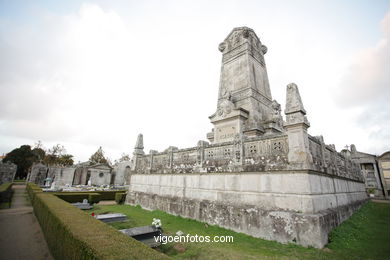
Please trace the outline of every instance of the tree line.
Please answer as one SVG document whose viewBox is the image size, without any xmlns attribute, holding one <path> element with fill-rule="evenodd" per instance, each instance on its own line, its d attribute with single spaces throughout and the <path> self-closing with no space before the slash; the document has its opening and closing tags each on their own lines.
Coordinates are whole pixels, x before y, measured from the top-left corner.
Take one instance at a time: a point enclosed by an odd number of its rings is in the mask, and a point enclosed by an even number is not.
<svg viewBox="0 0 390 260">
<path fill-rule="evenodd" d="M 68 153 L 63 145 L 57 144 L 51 148 L 45 149 L 41 141 L 39 141 L 33 146 L 27 145 L 23 145 L 18 148 L 13 149 L 11 152 L 7 153 L 5 157 L 2 161 L 5 162 L 12 162 L 18 166 L 17 171 L 15 178 L 18 179 L 22 179 L 26 178 L 29 170 L 33 164 L 39 162 L 44 164 L 48 166 L 63 166 L 61 167 L 72 166 L 74 163 L 74 156 Z M 98 147 L 100 148 L 89 158 L 89 164 L 92 165 L 96 164 L 101 163 L 112 165 L 110 159 L 105 156 L 102 147 Z M 115 164 L 119 162 L 130 160 L 130 156 L 123 153 L 120 159 L 114 161 Z"/>
</svg>

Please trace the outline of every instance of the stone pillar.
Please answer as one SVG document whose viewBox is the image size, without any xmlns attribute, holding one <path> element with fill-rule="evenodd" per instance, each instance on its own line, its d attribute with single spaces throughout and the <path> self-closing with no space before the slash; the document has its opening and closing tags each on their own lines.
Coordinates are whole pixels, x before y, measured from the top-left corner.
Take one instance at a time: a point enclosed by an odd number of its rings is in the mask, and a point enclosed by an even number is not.
<svg viewBox="0 0 390 260">
<path fill-rule="evenodd" d="M 134 148 L 133 157 L 131 161 L 132 162 L 131 166 L 131 170 L 134 171 L 136 170 L 137 164 L 137 159 L 145 154 L 143 148 L 144 150 L 143 141 L 143 135 L 141 134 L 139 134 L 137 138 L 136 144 Z"/>
<path fill-rule="evenodd" d="M 174 152 L 178 151 L 178 148 L 174 146 L 170 146 L 163 152 L 167 154 L 168 158 L 168 168 L 172 170 L 173 166 L 174 158 L 173 159 L 174 155 Z"/>
<path fill-rule="evenodd" d="M 324 139 L 322 135 L 318 136 L 317 135 L 317 140 L 321 141 L 320 142 L 321 148 L 321 160 L 322 166 L 324 171 L 326 172 L 328 167 L 326 160 L 325 149 L 325 144 Z"/>
<path fill-rule="evenodd" d="M 152 173 L 153 169 L 153 164 L 154 154 L 156 154 L 159 152 L 155 150 L 150 150 L 149 154 L 150 154 L 149 170 L 150 173 Z"/>
<path fill-rule="evenodd" d="M 285 127 L 288 137 L 289 152 L 288 153 L 288 159 L 290 167 L 294 169 L 296 168 L 303 169 L 311 169 L 312 163 L 313 162 L 311 153 L 309 147 L 309 140 L 307 130 L 310 126 L 306 116 L 306 112 L 303 105 L 299 92 L 297 85 L 291 82 L 287 87 L 286 103 L 286 107 L 285 111 L 286 119 Z"/>
<path fill-rule="evenodd" d="M 205 160 L 204 153 L 205 147 L 207 147 L 209 145 L 208 142 L 200 140 L 197 144 L 197 164 L 199 167 L 203 167 L 203 164 Z"/>
<path fill-rule="evenodd" d="M 241 166 L 243 165 L 245 161 L 244 154 L 244 135 L 242 134 L 236 134 L 233 143 L 234 143 L 233 152 L 234 160 L 234 165 Z"/>
</svg>

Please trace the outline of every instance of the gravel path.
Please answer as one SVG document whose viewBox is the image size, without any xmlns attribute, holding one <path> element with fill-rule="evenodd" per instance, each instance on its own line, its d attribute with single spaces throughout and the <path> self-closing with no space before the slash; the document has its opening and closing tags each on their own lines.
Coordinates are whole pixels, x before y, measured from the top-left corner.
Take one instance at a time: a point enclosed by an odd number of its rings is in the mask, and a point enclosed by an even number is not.
<svg viewBox="0 0 390 260">
<path fill-rule="evenodd" d="M 19 260 L 28 259 L 53 259 L 48 249 L 48 247 L 39 224 L 33 212 L 32 206 L 27 199 L 26 186 L 24 185 L 17 185 L 13 185 L 14 194 L 12 200 L 11 209 L 4 209 L 0 210 L 0 259 L 21 259 Z"/>
</svg>

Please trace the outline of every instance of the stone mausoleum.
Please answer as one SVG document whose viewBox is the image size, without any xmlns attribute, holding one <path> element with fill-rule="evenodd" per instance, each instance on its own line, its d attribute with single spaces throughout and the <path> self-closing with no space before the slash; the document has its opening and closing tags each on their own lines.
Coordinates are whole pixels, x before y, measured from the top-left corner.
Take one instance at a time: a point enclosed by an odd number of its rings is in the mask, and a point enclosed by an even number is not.
<svg viewBox="0 0 390 260">
<path fill-rule="evenodd" d="M 129 189 L 126 202 L 133 205 L 138 204 L 147 209 L 159 209 L 173 214 L 195 219 L 261 238 L 321 248 L 328 242 L 328 233 L 335 227 L 350 216 L 367 200 L 364 181 L 359 165 L 346 156 L 336 151 L 334 145 L 326 145 L 322 136 L 310 136 L 307 131 L 310 125 L 297 85 L 292 83 L 287 86 L 286 98 L 285 117 L 282 116 L 280 104 L 272 98 L 264 56 L 268 50 L 253 30 L 245 26 L 234 29 L 219 46 L 222 56 L 222 63 L 216 111 L 209 117 L 214 128 L 207 135 L 208 141 L 199 141 L 195 147 L 180 149 L 172 146 L 163 152 L 152 151 L 148 154 L 144 154 L 143 137 L 139 134 L 130 167 L 130 174 L 128 179 Z"/>
<path fill-rule="evenodd" d="M 390 178 L 390 170 L 385 178 L 384 174 L 386 163 L 384 165 L 380 160 L 386 153 L 381 156 L 366 153 L 358 151 L 357 152 L 356 145 L 352 144 L 341 151 L 344 156 L 351 158 L 351 160 L 359 164 L 363 175 L 365 179 L 365 184 L 367 192 L 371 197 L 388 198 L 389 194 L 388 192 L 389 188 Z M 390 168 L 390 163 L 387 164 L 387 168 Z M 386 152 L 389 154 L 390 152 Z"/>
<path fill-rule="evenodd" d="M 13 182 L 14 181 L 17 170 L 17 165 L 13 163 L 9 162 L 2 162 L 0 159 L 0 184 L 11 182 Z"/>
<path fill-rule="evenodd" d="M 27 181 L 35 183 L 41 186 L 49 186 L 54 182 L 56 188 L 62 188 L 66 186 L 74 186 L 79 185 L 83 186 L 87 185 L 96 186 L 106 185 L 117 186 L 122 186 L 126 184 L 126 178 L 130 169 L 129 162 L 123 162 L 119 163 L 113 167 L 106 163 L 93 164 L 88 161 L 87 162 L 81 163 L 71 166 L 48 166 L 41 163 L 35 163 L 31 168 L 27 177 Z"/>
</svg>

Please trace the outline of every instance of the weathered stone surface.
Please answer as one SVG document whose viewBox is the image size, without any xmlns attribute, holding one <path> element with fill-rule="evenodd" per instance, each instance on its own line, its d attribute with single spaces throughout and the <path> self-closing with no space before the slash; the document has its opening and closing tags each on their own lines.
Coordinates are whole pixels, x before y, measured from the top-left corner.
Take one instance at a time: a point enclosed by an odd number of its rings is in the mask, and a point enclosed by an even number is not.
<svg viewBox="0 0 390 260">
<path fill-rule="evenodd" d="M 306 213 L 316 213 L 323 210 L 335 208 L 357 201 L 361 201 L 366 199 L 364 184 L 360 182 L 353 182 L 341 178 L 326 176 L 321 174 L 308 171 L 293 172 L 287 171 L 278 171 L 273 173 L 261 172 L 254 173 L 206 174 L 150 174 L 144 175 L 140 174 L 132 175 L 130 182 L 131 183 L 129 192 L 139 192 L 158 195 L 158 196 L 181 197 L 187 199 L 208 200 L 229 205 L 256 205 L 268 210 L 278 210 L 299 212 Z"/>
<path fill-rule="evenodd" d="M 227 204 L 212 200 L 207 200 L 189 199 L 176 196 L 159 196 L 154 194 L 139 192 L 135 192 L 127 197 L 127 204 L 140 205 L 147 209 L 153 210 L 157 209 L 165 211 L 172 214 L 199 220 L 204 222 L 247 234 L 269 240 L 275 240 L 284 243 L 296 243 L 305 246 L 312 246 L 318 248 L 324 247 L 328 241 L 328 233 L 351 215 L 361 206 L 364 201 L 358 201 L 345 205 L 311 214 L 273 209 L 266 209 L 262 206 L 246 205 L 242 204 L 238 205 Z"/>
<path fill-rule="evenodd" d="M 378 160 L 380 175 L 383 181 L 383 184 L 385 192 L 385 196 L 388 198 L 390 195 L 390 151 L 383 153 L 380 157 L 379 155 Z"/>
<path fill-rule="evenodd" d="M 157 241 L 156 241 L 155 237 L 162 236 L 161 231 L 160 229 L 153 226 L 141 226 L 143 227 L 138 227 L 127 229 L 118 230 L 121 232 L 151 247 L 157 247 L 161 245 L 161 242 Z"/>
<path fill-rule="evenodd" d="M 78 208 L 82 210 L 88 210 L 94 207 L 92 206 L 87 202 L 76 202 L 78 203 L 73 203 L 71 204 Z"/>
<path fill-rule="evenodd" d="M 143 155 L 144 153 L 143 148 L 144 150 L 143 141 L 143 135 L 141 134 L 139 134 L 137 140 L 134 151 L 134 153 L 132 154 L 137 155 Z"/>
<path fill-rule="evenodd" d="M 0 162 L 0 184 L 4 183 L 11 182 L 14 180 L 17 170 L 17 165 L 14 164 L 10 162 L 5 162 L 4 164 L 1 160 Z"/>
<path fill-rule="evenodd" d="M 29 173 L 27 177 L 27 181 L 36 183 L 38 185 L 44 185 L 44 179 L 48 178 L 47 177 L 48 171 L 49 170 L 48 167 L 41 163 L 35 163 L 37 164 L 33 164 Z"/>
<path fill-rule="evenodd" d="M 264 58 L 267 48 L 261 42 L 253 30 L 247 27 L 239 27 L 234 29 L 219 46 L 219 49 L 222 53 L 222 60 L 217 110 L 214 114 L 209 117 L 214 126 L 213 135 L 208 135 L 209 140 L 215 144 L 224 142 L 233 141 L 236 134 L 243 134 L 246 136 L 260 136 L 268 129 L 273 132 L 272 128 L 277 132 L 281 132 L 282 128 L 279 119 L 275 123 L 275 103 L 272 99 Z"/>
<path fill-rule="evenodd" d="M 385 182 L 384 176 L 380 173 L 381 164 L 377 161 L 379 161 L 379 157 L 375 155 L 361 152 L 357 151 L 356 147 L 353 143 L 350 147 L 350 150 L 348 150 L 348 146 L 340 152 L 345 157 L 350 159 L 354 162 L 360 165 L 361 170 L 365 180 L 365 184 L 367 192 L 373 195 L 370 196 L 381 197 L 388 196 L 387 192 L 385 192 L 385 188 L 382 186 Z"/>
<path fill-rule="evenodd" d="M 127 220 L 127 216 L 121 213 L 112 213 L 110 214 L 104 214 L 96 215 L 95 218 L 103 222 L 115 222 Z"/>
<path fill-rule="evenodd" d="M 257 237 L 284 242 L 294 242 L 306 246 L 323 247 L 327 242 L 327 235 L 330 230 L 352 214 L 367 198 L 364 185 L 364 180 L 359 167 L 351 158 L 337 152 L 333 145 L 326 145 L 322 137 L 312 137 L 306 132 L 310 125 L 296 84 L 292 83 L 287 86 L 285 123 L 282 116 L 279 103 L 272 99 L 264 58 L 267 49 L 252 30 L 246 27 L 234 28 L 218 49 L 223 53 L 217 110 L 210 118 L 215 127 L 207 136 L 211 144 L 200 140 L 196 147 L 184 149 L 171 148 L 159 153 L 143 154 L 143 147 L 138 140 L 131 163 L 131 170 L 129 176 L 129 190 L 126 200 L 128 204 L 138 204 L 149 209 L 159 209 L 174 214 L 196 219 L 221 226 Z"/>
</svg>

